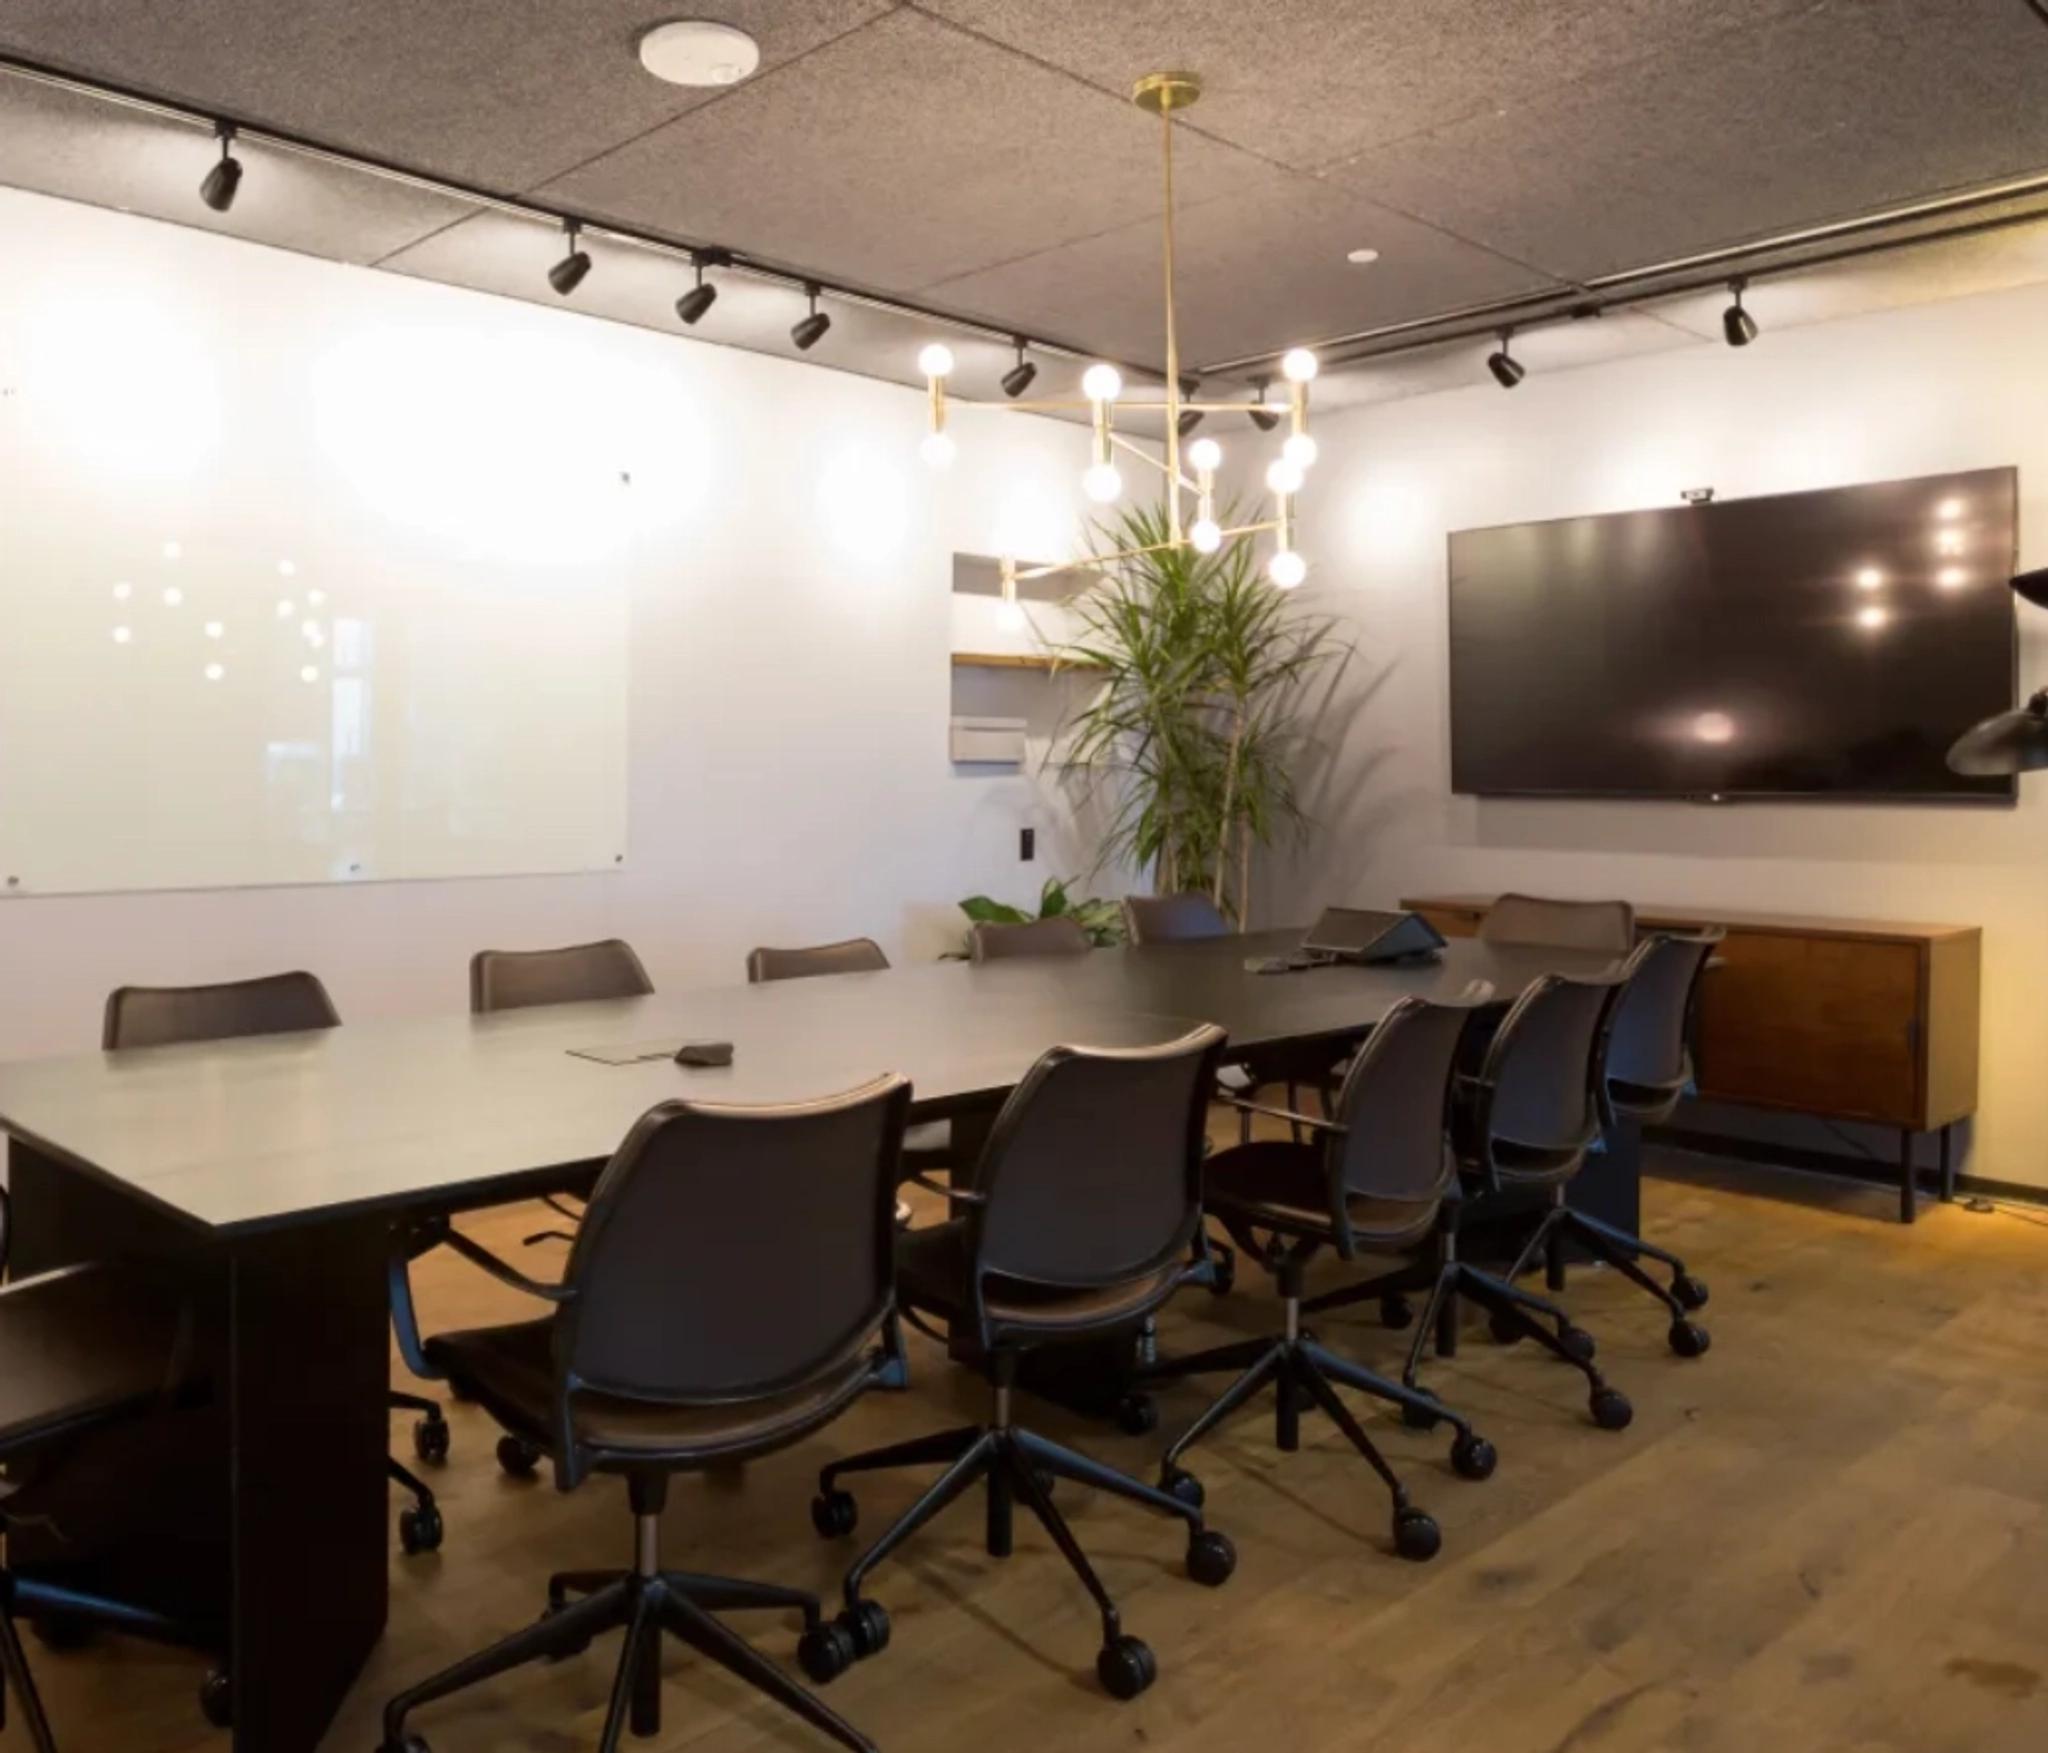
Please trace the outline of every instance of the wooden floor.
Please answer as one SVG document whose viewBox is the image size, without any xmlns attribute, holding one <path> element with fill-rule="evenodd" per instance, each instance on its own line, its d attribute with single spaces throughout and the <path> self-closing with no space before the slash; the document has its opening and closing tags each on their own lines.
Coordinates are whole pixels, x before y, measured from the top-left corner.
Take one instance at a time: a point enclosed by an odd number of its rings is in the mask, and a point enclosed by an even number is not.
<svg viewBox="0 0 2048 1753">
<path fill-rule="evenodd" d="M 1389 1555 L 1384 1494 L 1325 1423 L 1308 1421 L 1299 1454 L 1276 1455 L 1267 1419 L 1249 1414 L 1197 1457 L 1215 1524 L 1239 1545 L 1238 1575 L 1214 1593 L 1184 1579 L 1175 1528 L 1063 1485 L 1060 1499 L 1162 1672 L 1141 1702 L 1118 1705 L 1095 1687 L 1093 1613 L 1048 1543 L 1022 1520 L 1014 1558 L 987 1559 L 974 1506 L 961 1504 L 874 1582 L 896 1625 L 893 1648 L 832 1687 L 829 1699 L 889 1753 L 1172 1747 L 1177 1751 L 1367 1747 L 1410 1753 L 2039 1753 L 2048 1736 L 2048 1220 L 1935 1209 L 1912 1231 L 1889 1223 L 1890 1197 L 1787 1176 L 1739 1179 L 1676 1166 L 1647 1189 L 1648 1222 L 1712 1283 L 1713 1353 L 1695 1364 L 1668 1355 L 1656 1308 L 1607 1276 L 1580 1275 L 1570 1296 L 1638 1413 L 1624 1435 L 1593 1429 L 1569 1371 L 1477 1335 L 1434 1379 L 1500 1447 L 1500 1472 L 1484 1485 L 1453 1476 L 1441 1440 L 1371 1421 L 1446 1534 L 1442 1557 L 1418 1568 Z M 549 1570 L 625 1562 L 629 1535 L 619 1491 L 602 1483 L 570 1497 L 498 1474 L 488 1419 L 459 1405 L 443 1488 L 449 1538 L 439 1556 L 394 1560 L 390 1633 L 326 1745 L 370 1753 L 385 1694 L 534 1615 Z M 912 1393 L 876 1397 L 793 1453 L 677 1489 L 665 1540 L 670 1563 L 833 1589 L 848 1554 L 813 1537 L 806 1511 L 814 1470 L 827 1456 L 973 1416 L 976 1387 L 921 1345 Z M 112 1643 L 58 1656 L 31 1645 L 62 1745 L 79 1753 L 179 1753 L 221 1745 L 192 1709 L 196 1658 Z M 421 1714 L 435 1753 L 568 1753 L 596 1742 L 615 1644 L 573 1662 L 512 1677 Z M 826 1745 L 691 1656 L 668 1661 L 667 1727 L 658 1747 L 724 1753 Z M 1267 1330 L 1277 1309 L 1258 1274 L 1231 1300 L 1184 1296 L 1164 1323 L 1172 1348 Z M 489 1319 L 516 1299 L 445 1256 L 422 1269 L 429 1325 Z M 1104 1433 L 1025 1401 L 1028 1419 L 1118 1462 L 1149 1471 L 1157 1443 Z M 1389 1358 L 1396 1342 L 1362 1309 L 1322 1321 L 1324 1339 L 1366 1360 Z M 881 1476 L 862 1491 L 864 1528 L 878 1530 L 916 1489 L 910 1476 Z M 753 1615 L 745 1629 L 778 1658 L 792 1658 L 795 1625 Z M 485 1239 L 514 1248 L 531 1215 L 518 1210 L 476 1224 Z M 1169 1428 L 1193 1416 L 1207 1388 L 1194 1384 L 1165 1398 Z"/>
</svg>

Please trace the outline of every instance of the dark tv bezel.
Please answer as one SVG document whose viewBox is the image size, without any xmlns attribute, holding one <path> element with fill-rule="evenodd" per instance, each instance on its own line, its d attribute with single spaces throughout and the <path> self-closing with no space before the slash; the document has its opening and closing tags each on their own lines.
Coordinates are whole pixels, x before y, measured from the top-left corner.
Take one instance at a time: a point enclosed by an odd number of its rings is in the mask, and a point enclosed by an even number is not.
<svg viewBox="0 0 2048 1753">
<path fill-rule="evenodd" d="M 1450 651 L 1454 632 L 1451 545 L 1457 536 L 1634 515 L 1642 511 L 1706 512 L 1711 505 L 1812 497 L 1869 487 L 1903 486 L 1966 475 L 2003 475 L 2011 477 L 2014 518 L 2012 545 L 2004 567 L 2008 578 L 2018 569 L 2019 466 L 2015 464 L 1938 471 L 1928 474 L 1691 503 L 1682 507 L 1644 506 L 1626 510 L 1522 520 L 1450 531 L 1445 536 L 1444 624 L 1446 635 L 1446 754 L 1449 794 L 1480 799 L 1591 802 L 1658 802 L 1720 807 L 1751 803 L 1792 803 L 1845 806 L 1987 809 L 2014 809 L 2018 802 L 2018 775 L 2006 776 L 1998 792 L 1783 791 L 1744 788 L 1723 792 L 1564 788 L 1461 788 L 1457 785 L 1451 689 Z M 2019 705 L 2020 642 L 2016 606 L 2007 590 L 2010 664 L 2007 711 Z"/>
</svg>

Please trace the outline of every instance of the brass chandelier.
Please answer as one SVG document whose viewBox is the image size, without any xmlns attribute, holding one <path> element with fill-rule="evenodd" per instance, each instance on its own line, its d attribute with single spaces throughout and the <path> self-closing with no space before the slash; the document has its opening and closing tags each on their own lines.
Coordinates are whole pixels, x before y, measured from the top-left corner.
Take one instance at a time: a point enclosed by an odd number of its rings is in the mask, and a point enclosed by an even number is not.
<svg viewBox="0 0 2048 1753">
<path fill-rule="evenodd" d="M 1181 391 L 1174 294 L 1173 115 L 1198 101 L 1203 81 L 1193 72 L 1172 71 L 1150 74 L 1135 85 L 1131 101 L 1161 118 L 1164 209 L 1165 399 L 1125 399 L 1120 372 L 1107 363 L 1092 364 L 1082 376 L 1082 398 L 1015 400 L 1000 405 L 1027 414 L 1087 409 L 1092 425 L 1091 463 L 1082 476 L 1083 491 L 1098 504 L 1112 504 L 1124 490 L 1117 455 L 1124 452 L 1165 475 L 1168 539 L 1164 542 L 1019 570 L 1015 557 L 1001 558 L 1003 611 L 1016 615 L 1018 582 L 1070 570 L 1099 570 L 1142 555 L 1187 549 L 1210 555 L 1229 541 L 1248 540 L 1271 531 L 1275 543 L 1265 568 L 1275 587 L 1290 590 L 1306 578 L 1306 563 L 1294 546 L 1294 504 L 1317 450 L 1308 428 L 1308 386 L 1318 372 L 1318 359 L 1304 348 L 1289 351 L 1280 364 L 1289 388 L 1288 434 L 1264 477 L 1271 515 L 1226 528 L 1215 517 L 1215 485 L 1223 448 L 1212 438 L 1196 439 L 1184 452 L 1193 478 L 1183 474 L 1182 419 L 1186 414 L 1245 413 L 1247 405 L 1184 399 Z M 948 403 L 946 381 L 955 363 L 950 348 L 933 342 L 918 355 L 929 389 L 930 429 L 921 447 L 926 461 L 939 468 L 951 463 L 955 444 L 946 430 Z M 1164 416 L 1164 459 L 1117 429 L 1118 416 Z M 1194 518 L 1185 519 L 1187 500 L 1193 500 Z"/>
</svg>

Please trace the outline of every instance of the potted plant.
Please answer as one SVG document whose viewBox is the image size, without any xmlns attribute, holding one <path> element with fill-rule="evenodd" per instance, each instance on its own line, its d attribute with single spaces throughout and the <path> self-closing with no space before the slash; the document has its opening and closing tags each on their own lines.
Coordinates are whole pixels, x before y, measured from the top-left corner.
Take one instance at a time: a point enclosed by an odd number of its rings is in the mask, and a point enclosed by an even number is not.
<svg viewBox="0 0 2048 1753">
<path fill-rule="evenodd" d="M 1311 828 L 1298 777 L 1309 750 L 1316 681 L 1330 682 L 1351 653 L 1331 617 L 1304 609 L 1292 592 L 1275 589 L 1258 570 L 1251 542 L 1236 539 L 1209 554 L 1170 541 L 1168 513 L 1161 508 L 1133 508 L 1099 530 L 1103 552 L 1112 556 L 1089 588 L 1069 602 L 1078 630 L 1053 652 L 1057 663 L 1099 672 L 1100 684 L 1070 716 L 1056 745 L 1061 772 L 1107 808 L 1102 863 L 1120 859 L 1150 876 L 1158 893 L 1204 890 L 1231 918 L 1249 916 L 1254 852 Z"/>
<path fill-rule="evenodd" d="M 1084 930 L 1092 946 L 1098 948 L 1122 942 L 1125 934 L 1121 907 L 1112 899 L 1074 899 L 1067 880 L 1049 877 L 1041 890 L 1036 913 L 980 895 L 961 900 L 960 910 L 972 924 L 1020 925 L 1051 916 L 1070 915 Z M 950 955 L 948 959 L 964 959 L 968 952 L 964 946 Z"/>
</svg>

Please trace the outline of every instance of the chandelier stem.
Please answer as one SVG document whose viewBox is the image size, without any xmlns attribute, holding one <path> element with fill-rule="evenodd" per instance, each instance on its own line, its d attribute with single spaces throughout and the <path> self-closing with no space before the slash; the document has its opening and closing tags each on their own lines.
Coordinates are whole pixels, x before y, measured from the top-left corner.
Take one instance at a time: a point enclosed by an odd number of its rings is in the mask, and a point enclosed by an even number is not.
<svg viewBox="0 0 2048 1753">
<path fill-rule="evenodd" d="M 1173 138 L 1171 93 L 1163 94 L 1160 110 L 1163 134 L 1164 222 L 1164 286 L 1165 290 L 1167 415 L 1166 428 L 1169 528 L 1175 543 L 1183 537 L 1181 498 L 1179 421 L 1181 396 L 1174 285 L 1175 248 L 1174 235 Z"/>
</svg>

